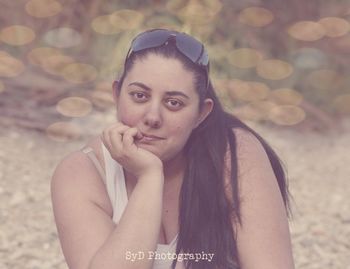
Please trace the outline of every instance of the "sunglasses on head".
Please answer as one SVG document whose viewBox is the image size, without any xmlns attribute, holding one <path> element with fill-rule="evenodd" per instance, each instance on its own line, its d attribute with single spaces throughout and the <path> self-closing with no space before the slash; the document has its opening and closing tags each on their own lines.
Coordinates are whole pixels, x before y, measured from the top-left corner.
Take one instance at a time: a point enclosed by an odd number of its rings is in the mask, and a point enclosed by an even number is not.
<svg viewBox="0 0 350 269">
<path fill-rule="evenodd" d="M 132 53 L 147 49 L 159 47 L 165 45 L 169 42 L 173 40 L 178 51 L 183 55 L 188 58 L 191 62 L 195 64 L 205 71 L 206 77 L 206 89 L 209 84 L 209 58 L 207 53 L 202 43 L 197 40 L 191 36 L 184 33 L 181 33 L 164 29 L 154 29 L 142 33 L 136 36 L 133 40 L 130 48 L 128 52 L 125 60 L 125 64 L 132 54 Z"/>
</svg>

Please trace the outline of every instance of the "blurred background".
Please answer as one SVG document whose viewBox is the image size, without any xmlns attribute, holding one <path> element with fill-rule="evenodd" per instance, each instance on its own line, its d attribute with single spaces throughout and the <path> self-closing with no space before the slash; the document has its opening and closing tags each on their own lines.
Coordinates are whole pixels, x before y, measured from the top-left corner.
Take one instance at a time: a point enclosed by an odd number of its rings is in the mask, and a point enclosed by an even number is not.
<svg viewBox="0 0 350 269">
<path fill-rule="evenodd" d="M 291 226 L 297 268 L 350 268 L 350 207 L 346 197 L 350 194 L 348 149 L 350 145 L 350 0 L 344 0 L 237 1 L 227 0 L 144 0 L 115 1 L 99 0 L 0 0 L 0 226 L 0 268 L 66 268 L 58 242 L 50 204 L 49 183 L 54 167 L 67 153 L 82 147 L 88 138 L 101 132 L 104 127 L 114 122 L 115 114 L 111 85 L 121 72 L 130 41 L 139 32 L 152 28 L 168 28 L 192 34 L 204 43 L 209 53 L 211 64 L 210 77 L 217 93 L 227 110 L 258 130 L 278 152 L 287 165 L 290 187 L 295 199 L 295 218 Z"/>
<path fill-rule="evenodd" d="M 138 1 L 112 1 L 96 0 L 78 1 L 32 0 L 2 1 L 0 15 L 1 26 L 0 31 L 0 123 L 5 124 L 14 124 L 43 131 L 52 136 L 79 136 L 85 133 L 84 127 L 78 124 L 98 111 L 104 111 L 113 105 L 110 92 L 112 82 L 122 70 L 123 61 L 131 40 L 137 33 L 150 28 L 168 28 L 193 34 L 205 44 L 211 59 L 211 78 L 217 92 L 228 110 L 244 120 L 267 123 L 279 126 L 293 126 L 319 130 L 336 128 L 340 120 L 350 114 L 350 63 L 350 12 L 349 1 L 243 1 L 206 0 Z"/>
</svg>

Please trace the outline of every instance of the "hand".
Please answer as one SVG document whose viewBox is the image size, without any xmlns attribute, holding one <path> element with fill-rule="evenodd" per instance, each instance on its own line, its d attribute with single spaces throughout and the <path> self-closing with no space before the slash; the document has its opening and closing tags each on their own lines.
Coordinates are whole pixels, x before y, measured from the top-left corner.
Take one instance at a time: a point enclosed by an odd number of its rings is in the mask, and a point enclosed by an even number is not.
<svg viewBox="0 0 350 269">
<path fill-rule="evenodd" d="M 135 139 L 141 139 L 142 135 L 137 128 L 133 128 L 126 125 L 120 122 L 117 122 L 112 125 L 108 127 L 103 131 L 101 135 L 101 139 L 104 144 L 109 151 L 113 159 L 123 166 L 126 170 L 138 178 L 146 174 L 151 173 L 155 171 L 163 171 L 163 166 L 162 162 L 159 157 L 149 151 L 146 150 L 139 147 L 134 143 Z"/>
</svg>

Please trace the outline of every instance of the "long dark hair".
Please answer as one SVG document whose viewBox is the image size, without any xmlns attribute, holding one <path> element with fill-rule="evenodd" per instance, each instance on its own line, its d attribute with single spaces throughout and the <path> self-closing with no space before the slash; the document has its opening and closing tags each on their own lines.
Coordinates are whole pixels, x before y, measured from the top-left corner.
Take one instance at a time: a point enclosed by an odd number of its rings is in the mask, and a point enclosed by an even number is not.
<svg viewBox="0 0 350 269">
<path fill-rule="evenodd" d="M 198 269 L 239 269 L 236 237 L 234 233 L 232 219 L 236 220 L 241 224 L 239 195 L 238 190 L 238 182 L 236 144 L 236 138 L 232 128 L 241 128 L 253 134 L 262 144 L 268 156 L 279 186 L 288 216 L 291 215 L 287 182 L 282 164 L 278 157 L 269 145 L 253 130 L 237 118 L 224 111 L 211 83 L 206 88 L 206 78 L 202 70 L 195 65 L 178 51 L 171 41 L 167 44 L 160 47 L 143 50 L 132 54 L 125 63 L 124 70 L 119 80 L 117 91 L 121 90 L 123 80 L 134 64 L 136 60 L 143 58 L 151 52 L 167 58 L 172 58 L 180 60 L 185 68 L 194 74 L 196 90 L 199 96 L 199 109 L 201 109 L 206 98 L 211 98 L 214 103 L 213 109 L 207 117 L 197 128 L 193 130 L 184 148 L 185 153 L 188 160 L 180 193 L 179 209 L 179 231 L 176 252 L 177 256 L 180 252 L 187 253 L 214 253 L 213 261 L 209 262 L 205 260 L 188 260 L 185 268 Z M 229 145 L 231 155 L 230 182 L 233 201 L 229 201 L 225 193 L 224 174 L 224 159 Z M 172 269 L 176 266 L 176 259 L 172 264 Z"/>
</svg>

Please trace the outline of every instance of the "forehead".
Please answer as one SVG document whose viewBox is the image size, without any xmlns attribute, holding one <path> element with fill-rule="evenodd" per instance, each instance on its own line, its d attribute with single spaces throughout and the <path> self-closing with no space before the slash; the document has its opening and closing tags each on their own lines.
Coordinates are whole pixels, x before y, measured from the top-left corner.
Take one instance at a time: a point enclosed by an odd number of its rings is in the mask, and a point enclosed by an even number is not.
<svg viewBox="0 0 350 269">
<path fill-rule="evenodd" d="M 128 85 L 128 84 L 136 81 L 141 82 L 149 87 L 153 90 L 160 90 L 164 91 L 169 90 L 180 90 L 190 95 L 196 94 L 195 89 L 194 74 L 186 69 L 184 67 L 181 61 L 177 59 L 171 58 L 167 58 L 163 56 L 150 53 L 141 59 L 137 59 L 129 72 L 126 77 L 124 85 Z"/>
</svg>

